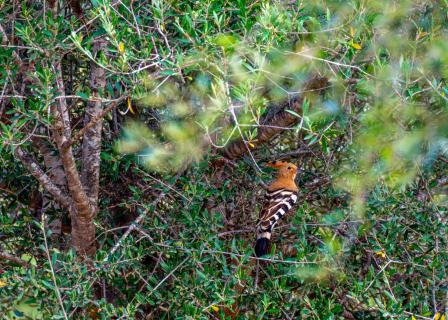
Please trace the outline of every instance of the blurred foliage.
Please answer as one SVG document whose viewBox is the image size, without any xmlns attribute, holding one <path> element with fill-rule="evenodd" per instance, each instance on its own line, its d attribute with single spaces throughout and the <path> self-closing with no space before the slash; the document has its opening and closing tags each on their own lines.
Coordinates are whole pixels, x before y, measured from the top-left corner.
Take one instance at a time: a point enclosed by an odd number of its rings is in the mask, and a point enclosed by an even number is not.
<svg viewBox="0 0 448 320">
<path fill-rule="evenodd" d="M 12 98 L 7 120 L 1 122 L 0 248 L 30 262 L 27 268 L 0 261 L 0 317 L 7 319 L 64 319 L 56 293 L 59 289 L 68 318 L 192 319 L 225 318 L 225 312 L 238 306 L 238 318 L 302 319 L 403 319 L 418 318 L 429 319 L 446 312 L 448 244 L 447 239 L 448 67 L 448 3 L 444 1 L 239 1 L 121 1 L 93 0 L 85 5 L 83 22 L 70 15 L 53 16 L 40 0 L 19 7 L 0 0 L 0 24 L 7 25 L 12 14 L 16 16 L 12 30 L 25 48 L 20 52 L 36 65 L 28 101 Z M 14 161 L 10 152 L 16 144 L 29 142 L 23 129 L 52 123 L 46 110 L 55 99 L 53 62 L 63 56 L 64 72 L 75 71 L 66 92 L 80 97 L 73 105 L 73 115 L 81 113 L 90 94 L 88 77 L 91 60 L 107 69 L 108 81 L 104 99 L 129 96 L 118 112 L 124 126 L 119 140 L 114 140 L 112 119 L 106 119 L 101 168 L 101 208 L 96 221 L 100 251 L 90 264 L 81 264 L 70 250 L 63 250 L 54 239 L 47 259 L 41 221 L 33 216 L 27 199 L 23 199 L 37 184 Z M 261 262 L 257 281 L 251 270 L 253 235 L 252 229 L 258 213 L 262 181 L 268 181 L 273 173 L 256 170 L 253 159 L 260 162 L 281 156 L 299 164 L 300 207 L 276 229 L 272 262 Z M 261 119 L 273 106 L 300 93 L 308 77 L 316 72 L 328 76 L 332 84 L 325 96 L 306 101 L 297 125 L 241 161 L 226 167 L 219 163 L 216 150 L 241 137 L 253 144 Z M 14 47 L 0 47 L 0 84 L 6 87 L 19 70 L 12 57 Z M 148 212 L 141 226 L 131 233 L 113 255 L 108 254 L 129 224 L 144 211 Z M 98 56 L 92 55 L 92 40 L 100 35 L 108 39 L 108 49 Z M 52 279 L 50 263 L 55 272 L 58 290 Z"/>
</svg>

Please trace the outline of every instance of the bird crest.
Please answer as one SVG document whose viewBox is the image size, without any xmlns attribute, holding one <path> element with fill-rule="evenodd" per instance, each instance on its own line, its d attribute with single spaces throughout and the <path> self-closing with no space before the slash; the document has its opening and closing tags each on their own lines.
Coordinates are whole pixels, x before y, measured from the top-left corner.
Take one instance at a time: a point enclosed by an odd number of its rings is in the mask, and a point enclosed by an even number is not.
<svg viewBox="0 0 448 320">
<path fill-rule="evenodd" d="M 292 182 L 295 186 L 294 180 L 297 174 L 298 169 L 296 165 L 285 161 L 277 160 L 273 160 L 275 161 L 268 161 L 266 165 L 269 167 L 273 168 L 278 169 L 276 186 L 283 183 L 286 185 L 284 186 L 291 185 Z"/>
</svg>

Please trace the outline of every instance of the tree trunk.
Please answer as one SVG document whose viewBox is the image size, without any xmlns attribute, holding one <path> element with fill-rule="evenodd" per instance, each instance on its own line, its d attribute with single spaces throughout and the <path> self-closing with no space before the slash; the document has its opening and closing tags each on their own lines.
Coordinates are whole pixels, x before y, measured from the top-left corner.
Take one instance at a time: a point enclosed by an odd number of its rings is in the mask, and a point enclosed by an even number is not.
<svg viewBox="0 0 448 320">
<path fill-rule="evenodd" d="M 82 162 L 81 181 L 84 187 L 86 193 L 92 204 L 95 204 L 95 211 L 97 211 L 98 196 L 99 188 L 100 160 L 100 156 L 102 136 L 102 121 L 97 121 L 90 127 L 84 133 L 82 148 Z M 88 103 L 84 117 L 84 127 L 86 128 L 90 122 L 102 114 L 102 105 L 100 98 L 105 89 L 106 83 L 106 74 L 104 69 L 99 66 L 94 62 L 91 62 L 91 69 L 90 86 L 93 97 L 98 99 Z M 96 57 L 106 46 L 106 41 L 102 39 L 97 39 L 93 48 L 93 53 Z"/>
<path fill-rule="evenodd" d="M 53 182 L 60 190 L 66 194 L 68 193 L 67 188 L 67 183 L 61 160 L 54 146 L 48 141 L 40 137 L 32 137 L 33 144 L 38 148 L 40 153 L 43 157 L 43 161 L 48 175 Z M 58 240 L 64 229 L 66 229 L 69 214 L 69 210 L 64 208 L 57 203 L 54 202 L 48 191 L 45 188 L 42 193 L 42 208 L 41 213 L 44 214 L 51 208 L 61 213 L 60 215 L 52 218 L 48 225 L 52 235 L 51 240 Z M 41 135 L 45 134 L 45 130 L 39 130 Z"/>
<path fill-rule="evenodd" d="M 84 116 L 84 128 L 78 132 L 79 137 L 73 135 L 70 119 L 71 112 L 67 104 L 65 87 L 61 63 L 62 58 L 55 54 L 46 56 L 43 64 L 47 63 L 52 65 L 55 78 L 54 91 L 57 96 L 50 105 L 50 112 L 53 122 L 46 138 L 41 135 L 35 137 L 34 132 L 27 132 L 31 138 L 26 146 L 19 143 L 14 150 L 15 156 L 39 182 L 60 206 L 62 210 L 66 210 L 70 213 L 72 228 L 72 247 L 80 254 L 92 255 L 96 253 L 94 219 L 98 209 L 99 177 L 102 123 L 105 114 L 117 106 L 120 99 L 103 111 L 101 98 L 106 86 L 106 73 L 97 63 L 91 62 L 91 72 L 90 83 L 93 99 L 89 99 Z M 32 80 L 34 76 L 34 64 L 28 62 L 26 54 L 24 60 L 14 51 L 12 56 L 20 66 L 18 74 L 25 80 L 28 74 Z M 79 167 L 73 151 L 73 143 L 83 137 L 81 166 Z M 98 37 L 94 42 L 93 54 L 95 58 L 106 47 L 106 41 Z M 33 92 L 25 93 L 31 82 L 23 80 L 20 94 L 13 91 L 14 95 L 20 95 L 27 102 L 26 96 L 31 96 Z M 82 14 L 81 2 L 69 0 L 73 12 L 78 15 Z M 57 17 L 59 8 L 58 1 L 47 0 L 53 15 Z M 38 149 L 42 155 L 46 169 L 45 172 L 33 155 Z M 6 33 L 0 24 L 0 40 L 2 44 L 7 45 L 9 40 Z M 55 35 L 58 30 L 54 29 Z"/>
<path fill-rule="evenodd" d="M 70 213 L 72 224 L 72 245 L 77 252 L 83 254 L 91 255 L 96 252 L 95 241 L 95 229 L 93 221 L 95 214 L 95 210 L 96 204 L 92 204 L 83 187 L 77 167 L 70 142 L 71 138 L 71 130 L 69 114 L 65 98 L 58 98 L 59 103 L 51 108 L 54 116 L 55 122 L 53 131 L 56 143 L 60 153 L 61 161 L 63 165 L 66 176 L 68 189 L 73 201 L 73 206 L 70 207 Z M 55 62 L 57 92 L 58 91 L 60 97 L 65 97 L 65 91 L 63 81 L 60 61 Z"/>
</svg>

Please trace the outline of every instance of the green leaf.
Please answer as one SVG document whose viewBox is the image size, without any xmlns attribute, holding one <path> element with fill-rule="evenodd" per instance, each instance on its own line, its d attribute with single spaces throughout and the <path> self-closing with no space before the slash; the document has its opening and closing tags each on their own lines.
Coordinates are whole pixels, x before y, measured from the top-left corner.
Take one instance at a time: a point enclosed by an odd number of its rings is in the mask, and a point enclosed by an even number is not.
<svg viewBox="0 0 448 320">
<path fill-rule="evenodd" d="M 285 111 L 299 118 L 301 118 L 303 117 L 294 111 L 289 109 L 285 109 Z"/>
<path fill-rule="evenodd" d="M 88 100 L 89 98 L 89 93 L 78 91 L 77 90 L 76 95 L 82 98 L 83 99 Z"/>
</svg>

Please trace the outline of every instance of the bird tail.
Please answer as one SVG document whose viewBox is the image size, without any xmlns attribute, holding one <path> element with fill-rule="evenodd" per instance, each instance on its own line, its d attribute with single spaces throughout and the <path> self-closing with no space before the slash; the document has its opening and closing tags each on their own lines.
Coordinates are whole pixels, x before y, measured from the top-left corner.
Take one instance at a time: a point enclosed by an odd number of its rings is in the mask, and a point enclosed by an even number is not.
<svg viewBox="0 0 448 320">
<path fill-rule="evenodd" d="M 270 246 L 271 231 L 259 230 L 262 228 L 260 228 L 257 233 L 257 240 L 255 246 L 255 252 L 257 257 L 260 257 L 267 254 Z"/>
</svg>

